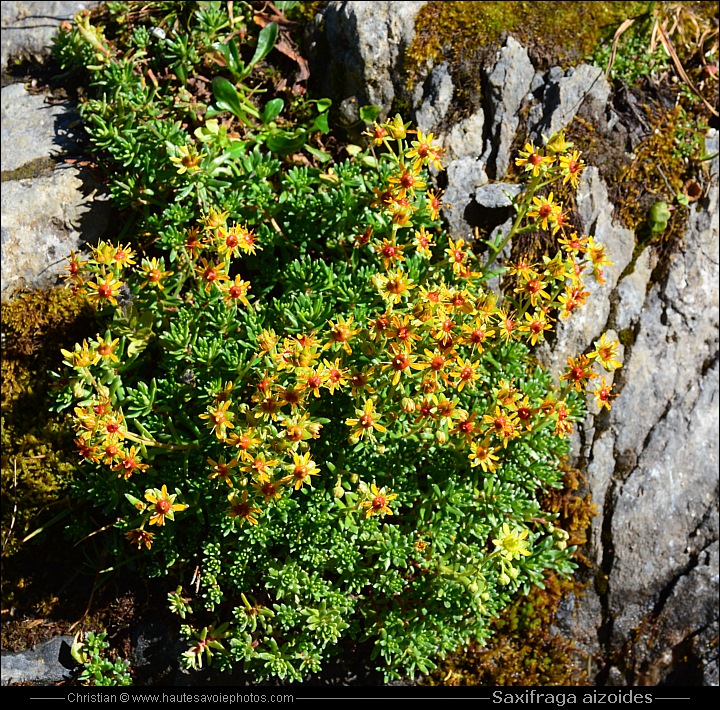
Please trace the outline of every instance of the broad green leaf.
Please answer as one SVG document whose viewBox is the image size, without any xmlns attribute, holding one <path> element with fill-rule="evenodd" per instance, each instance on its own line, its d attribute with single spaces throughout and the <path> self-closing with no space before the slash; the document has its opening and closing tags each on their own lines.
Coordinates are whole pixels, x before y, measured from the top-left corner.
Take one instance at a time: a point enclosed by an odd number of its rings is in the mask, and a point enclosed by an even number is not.
<svg viewBox="0 0 720 710">
<path fill-rule="evenodd" d="M 278 27 L 276 23 L 270 23 L 263 28 L 259 34 L 255 52 L 253 56 L 245 70 L 245 75 L 249 74 L 252 67 L 267 56 L 274 46 L 277 40 L 278 32 Z"/>
<path fill-rule="evenodd" d="M 312 131 L 316 130 L 320 130 L 323 134 L 327 134 L 329 132 L 328 115 L 326 112 L 317 116 L 314 121 L 310 130 Z"/>
<path fill-rule="evenodd" d="M 213 93 L 219 108 L 228 110 L 242 120 L 245 120 L 245 112 L 237 91 L 233 85 L 226 79 L 222 77 L 215 77 L 212 83 Z"/>
<path fill-rule="evenodd" d="M 286 154 L 298 151 L 302 148 L 306 140 L 307 135 L 304 131 L 295 136 L 287 135 L 272 135 L 267 138 L 266 145 L 271 151 L 282 154 Z"/>
<path fill-rule="evenodd" d="M 261 118 L 264 124 L 267 124 L 274 120 L 280 114 L 284 107 L 284 100 L 281 98 L 274 98 L 265 105 Z"/>
<path fill-rule="evenodd" d="M 365 105 L 360 108 L 359 111 L 360 118 L 366 123 L 371 123 L 376 120 L 380 113 L 381 107 L 373 105 Z"/>
</svg>

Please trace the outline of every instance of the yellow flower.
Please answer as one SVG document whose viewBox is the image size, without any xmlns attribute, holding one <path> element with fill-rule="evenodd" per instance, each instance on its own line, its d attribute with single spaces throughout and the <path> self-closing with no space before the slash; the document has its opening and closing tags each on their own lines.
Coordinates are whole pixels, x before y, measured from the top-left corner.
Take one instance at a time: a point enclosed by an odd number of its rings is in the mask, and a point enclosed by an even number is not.
<svg viewBox="0 0 720 710">
<path fill-rule="evenodd" d="M 398 173 L 388 176 L 388 182 L 392 189 L 400 191 L 404 193 L 409 192 L 413 197 L 416 190 L 425 190 L 427 186 L 424 180 L 420 177 L 421 163 L 417 162 L 410 168 L 406 167 L 401 162 L 398 166 Z"/>
<path fill-rule="evenodd" d="M 375 514 L 381 517 L 394 514 L 388 504 L 391 501 L 397 498 L 397 494 L 386 492 L 385 486 L 379 490 L 374 483 L 370 485 L 369 498 L 361 502 L 361 506 L 367 508 L 366 519 Z"/>
<path fill-rule="evenodd" d="M 330 320 L 328 323 L 330 330 L 329 340 L 323 349 L 328 349 L 338 345 L 348 354 L 352 354 L 352 349 L 349 342 L 351 338 L 360 332 L 361 328 L 352 328 L 354 316 L 350 315 L 346 320 L 342 315 L 337 317 L 337 324 Z"/>
<path fill-rule="evenodd" d="M 332 395 L 334 393 L 336 388 L 341 389 L 346 385 L 349 380 L 348 372 L 347 368 L 342 368 L 341 359 L 337 358 L 333 363 L 326 359 L 322 362 L 323 365 L 327 374 L 327 380 L 325 385 Z"/>
<path fill-rule="evenodd" d="M 299 489 L 306 483 L 312 486 L 311 476 L 317 476 L 319 470 L 315 463 L 311 458 L 310 451 L 303 454 L 293 453 L 293 464 L 289 466 L 291 473 L 287 478 L 282 480 L 290 482 L 294 485 L 295 490 Z"/>
<path fill-rule="evenodd" d="M 247 294 L 251 286 L 250 282 L 245 281 L 237 274 L 233 282 L 221 282 L 220 288 L 224 295 L 223 302 L 236 305 L 239 302 L 249 308 L 250 304 Z"/>
<path fill-rule="evenodd" d="M 219 211 L 214 209 L 210 209 L 207 215 L 203 215 L 203 223 L 204 221 L 206 231 L 212 231 L 226 224 L 226 221 L 229 213 L 226 211 Z"/>
<path fill-rule="evenodd" d="M 257 525 L 257 519 L 256 514 L 261 512 L 261 509 L 253 506 L 248 500 L 248 491 L 244 490 L 240 499 L 238 501 L 238 495 L 234 491 L 229 494 L 228 499 L 231 505 L 226 514 L 231 518 L 238 518 L 242 526 L 246 521 L 250 525 Z"/>
<path fill-rule="evenodd" d="M 355 409 L 358 418 L 347 418 L 345 424 L 354 428 L 350 436 L 351 440 L 356 441 L 362 438 L 367 434 L 370 437 L 374 437 L 374 430 L 381 432 L 385 432 L 386 428 L 378 423 L 379 416 L 375 410 L 372 400 L 367 399 L 361 409 Z"/>
<path fill-rule="evenodd" d="M 597 389 L 593 392 L 597 406 L 602 410 L 603 406 L 609 410 L 611 409 L 610 401 L 611 397 L 618 396 L 610 393 L 614 386 L 614 383 L 608 385 L 603 377 Z"/>
<path fill-rule="evenodd" d="M 215 433 L 218 440 L 223 440 L 227 438 L 227 428 L 234 428 L 232 421 L 234 417 L 234 413 L 229 411 L 230 401 L 224 401 L 215 406 L 211 405 L 207 407 L 207 412 L 199 415 L 200 418 L 209 420 L 207 425 L 211 427 L 211 431 Z"/>
<path fill-rule="evenodd" d="M 431 258 L 432 256 L 431 247 L 435 246 L 435 244 L 432 240 L 432 236 L 426 233 L 424 226 L 421 226 L 419 230 L 414 232 L 414 243 L 417 253 L 426 258 Z"/>
<path fill-rule="evenodd" d="M 113 305 L 117 305 L 117 301 L 116 297 L 121 288 L 124 284 L 116 279 L 111 275 L 107 275 L 102 282 L 98 276 L 98 283 L 89 282 L 85 285 L 93 291 L 88 296 L 88 300 L 95 301 L 100 305 L 107 301 Z"/>
<path fill-rule="evenodd" d="M 100 356 L 95 348 L 91 348 L 84 339 L 82 347 L 76 343 L 74 351 L 69 351 L 61 348 L 61 352 L 67 364 L 74 368 L 79 369 L 89 367 L 95 364 L 100 360 Z"/>
<path fill-rule="evenodd" d="M 612 372 L 621 367 L 622 363 L 616 359 L 619 346 L 618 340 L 608 341 L 606 333 L 603 333 L 599 341 L 595 341 L 595 350 L 587 354 L 588 359 L 596 359 L 606 371 Z"/>
<path fill-rule="evenodd" d="M 508 523 L 503 523 L 501 532 L 497 538 L 493 540 L 493 544 L 500 549 L 500 555 L 509 561 L 521 559 L 521 556 L 528 556 L 531 554 L 528 548 L 529 544 L 526 540 L 529 534 L 529 530 L 525 528 L 522 531 L 516 527 L 511 531 Z"/>
<path fill-rule="evenodd" d="M 389 272 L 385 275 L 379 274 L 374 277 L 375 284 L 383 297 L 392 303 L 397 304 L 402 300 L 404 294 L 411 289 L 416 288 L 412 281 L 401 269 Z"/>
<path fill-rule="evenodd" d="M 554 162 L 554 158 L 549 156 L 544 156 L 538 152 L 533 143 L 531 142 L 525 144 L 524 151 L 519 151 L 520 158 L 515 161 L 516 165 L 523 167 L 525 172 L 531 172 L 533 177 L 537 177 L 542 172 L 546 172 L 549 167 Z"/>
<path fill-rule="evenodd" d="M 411 123 L 403 123 L 400 114 L 396 114 L 394 118 L 382 125 L 387 131 L 393 139 L 400 140 L 405 138 L 407 133 L 407 128 Z"/>
<path fill-rule="evenodd" d="M 161 256 L 160 259 L 154 257 L 150 259 L 143 259 L 141 269 L 146 279 L 140 284 L 140 288 L 147 286 L 156 287 L 160 290 L 164 290 L 163 280 L 168 276 L 172 275 L 173 272 L 164 270 L 164 260 Z"/>
<path fill-rule="evenodd" d="M 559 159 L 561 168 L 561 172 L 564 176 L 563 183 L 569 182 L 574 189 L 577 189 L 580 177 L 585 166 L 584 162 L 580 158 L 580 154 L 577 150 L 562 156 Z"/>
<path fill-rule="evenodd" d="M 180 512 L 186 509 L 188 505 L 174 502 L 178 494 L 169 494 L 165 485 L 160 489 L 147 489 L 144 498 L 151 504 L 146 508 L 152 512 L 149 523 L 161 526 L 165 526 L 165 519 L 174 520 L 174 512 Z"/>
<path fill-rule="evenodd" d="M 495 462 L 498 461 L 498 457 L 494 455 L 495 449 L 490 447 L 487 438 L 480 442 L 471 442 L 471 452 L 468 456 L 471 462 L 471 467 L 481 466 L 484 473 L 493 473 L 497 467 Z"/>
<path fill-rule="evenodd" d="M 464 360 L 460 357 L 458 357 L 455 364 L 455 368 L 453 373 L 456 378 L 456 385 L 459 392 L 463 390 L 466 385 L 472 388 L 475 382 L 479 377 L 478 369 L 480 365 L 479 361 Z"/>
<path fill-rule="evenodd" d="M 176 147 L 180 154 L 179 156 L 170 156 L 170 161 L 176 164 L 178 174 L 180 175 L 186 172 L 193 172 L 199 170 L 199 166 L 200 160 L 206 156 L 206 154 L 198 154 L 194 145 L 182 146 Z"/>
<path fill-rule="evenodd" d="M 529 218 L 536 218 L 543 229 L 548 229 L 548 222 L 554 226 L 557 220 L 557 216 L 562 212 L 562 205 L 554 203 L 554 196 L 551 191 L 547 198 L 543 197 L 533 197 L 534 207 L 526 213 Z"/>
<path fill-rule="evenodd" d="M 150 549 L 152 545 L 152 540 L 154 536 L 154 533 L 148 532 L 140 528 L 129 531 L 124 534 L 128 541 L 134 544 L 136 544 L 138 549 L 142 549 L 143 543 L 147 549 Z"/>
<path fill-rule="evenodd" d="M 416 158 L 415 166 L 431 165 L 438 170 L 442 170 L 441 158 L 444 152 L 442 148 L 433 142 L 434 136 L 431 132 L 424 136 L 423 131 L 417 130 L 417 141 L 412 141 L 410 150 L 406 152 L 406 158 Z"/>
<path fill-rule="evenodd" d="M 518 330 L 521 332 L 527 332 L 529 341 L 532 346 L 535 346 L 539 340 L 544 340 L 544 331 L 553 329 L 547 321 L 545 312 L 541 310 L 537 310 L 532 314 L 525 312 L 525 318 L 527 322 L 519 326 Z"/>
<path fill-rule="evenodd" d="M 233 482 L 230 476 L 230 471 L 238 465 L 238 459 L 233 457 L 227 464 L 224 460 L 224 456 L 220 458 L 217 462 L 210 458 L 207 459 L 207 463 L 212 467 L 212 472 L 209 474 L 208 479 L 221 478 L 228 486 L 233 487 Z"/>
<path fill-rule="evenodd" d="M 122 267 L 133 265 L 136 263 L 134 259 L 135 253 L 128 245 L 123 247 L 122 245 L 118 246 L 113 256 L 114 263 Z"/>
<path fill-rule="evenodd" d="M 119 358 L 115 354 L 115 350 L 120 338 L 112 339 L 108 336 L 107 340 L 100 339 L 98 334 L 98 340 L 94 343 L 98 355 L 113 362 L 119 362 Z"/>
</svg>

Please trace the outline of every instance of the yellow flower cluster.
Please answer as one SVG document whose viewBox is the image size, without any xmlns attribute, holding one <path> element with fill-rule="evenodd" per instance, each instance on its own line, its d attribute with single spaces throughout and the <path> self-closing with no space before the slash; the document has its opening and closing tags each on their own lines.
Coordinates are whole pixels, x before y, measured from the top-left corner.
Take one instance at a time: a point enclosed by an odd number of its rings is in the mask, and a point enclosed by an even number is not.
<svg viewBox="0 0 720 710">
<path fill-rule="evenodd" d="M 397 117 L 367 131 L 372 146 L 384 146 L 393 166 L 383 188 L 377 189 L 372 203 L 383 218 L 355 238 L 355 244 L 378 262 L 372 280 L 380 306 L 368 317 L 356 322 L 357 315 L 337 315 L 321 331 L 282 336 L 267 328 L 256 336 L 255 373 L 224 384 L 201 415 L 221 454 L 207 459 L 208 475 L 228 497 L 227 515 L 237 526 L 257 524 L 266 507 L 311 484 L 320 471 L 309 449 L 327 421 L 315 415 L 314 401 L 344 391 L 354 400 L 354 415 L 345 419 L 351 446 L 375 445 L 379 436 L 414 437 L 429 444 L 447 444 L 466 454 L 471 466 L 491 476 L 500 466 L 510 443 L 550 423 L 559 437 L 572 433 L 572 411 L 565 397 L 571 389 L 580 391 L 594 378 L 593 361 L 611 372 L 618 367 L 617 344 L 602 336 L 594 351 L 570 360 L 561 391 L 539 397 L 524 391 L 517 380 L 503 380 L 496 386 L 490 369 L 512 343 L 541 344 L 555 320 L 568 318 L 586 301 L 585 275 L 603 280 L 602 268 L 610 263 L 603 245 L 574 231 L 551 191 L 545 198 L 535 194 L 545 181 L 562 180 L 576 186 L 584 164 L 560 133 L 541 150 L 528 143 L 517 161 L 531 181 L 514 230 L 540 228 L 557 235 L 557 250 L 537 263 L 511 262 L 504 275 L 511 280 L 503 295 L 488 289 L 473 245 L 460 238 L 443 240 L 430 231 L 442 205 L 440 194 L 427 190 L 424 167 L 439 167 L 442 151 L 429 133 L 413 132 Z M 181 252 L 198 290 L 235 307 L 248 304 L 249 283 L 229 274 L 232 258 L 261 249 L 248 226 L 228 223 L 228 213 L 210 210 L 199 226 L 188 229 Z M 122 440 L 134 438 L 108 400 L 99 400 L 95 405 L 76 408 L 81 456 L 106 463 L 125 478 L 145 469 L 134 447 L 123 449 Z M 123 269 L 135 265 L 133 250 L 100 244 L 85 263 L 73 253 L 68 270 L 73 286 L 95 302 L 117 304 Z M 398 494 L 374 484 L 358 488 L 357 510 L 367 517 L 390 515 Z M 112 358 L 118 340 L 107 339 L 63 353 L 76 372 Z M 162 291 L 177 288 L 161 257 L 141 260 L 139 286 L 162 298 Z M 151 524 L 161 525 L 183 507 L 164 488 L 146 493 Z M 524 536 L 506 531 L 495 542 L 505 554 L 526 555 Z M 611 388 L 603 379 L 595 394 L 599 406 L 610 408 Z M 429 263 L 427 279 L 412 278 L 408 261 Z M 141 527 L 127 534 L 131 542 L 149 547 L 152 541 Z"/>
</svg>

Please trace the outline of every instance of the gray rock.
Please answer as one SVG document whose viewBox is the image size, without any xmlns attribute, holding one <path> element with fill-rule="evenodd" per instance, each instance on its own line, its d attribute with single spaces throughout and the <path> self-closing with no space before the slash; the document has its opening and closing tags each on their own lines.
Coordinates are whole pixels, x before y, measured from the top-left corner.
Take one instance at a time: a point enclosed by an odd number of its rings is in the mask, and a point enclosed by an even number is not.
<svg viewBox="0 0 720 710">
<path fill-rule="evenodd" d="M 618 331 L 622 331 L 632 327 L 636 324 L 640 316 L 643 303 L 645 299 L 647 286 L 656 260 L 649 249 L 644 249 L 638 256 L 633 266 L 632 272 L 626 274 L 618 284 L 616 289 L 617 299 L 617 307 L 615 315 L 615 326 Z"/>
<path fill-rule="evenodd" d="M 549 137 L 558 131 L 567 127 L 585 100 L 593 103 L 591 110 L 599 117 L 603 117 L 610 93 L 611 88 L 602 71 L 599 67 L 584 64 L 570 69 L 563 75 L 556 66 L 549 72 L 543 95 L 542 103 L 534 106 L 530 113 L 529 124 L 532 128 L 530 136 L 538 145 L 543 135 Z"/>
<path fill-rule="evenodd" d="M 329 60 L 325 68 L 324 85 L 325 95 L 336 97 L 339 103 L 353 96 L 360 107 L 367 104 L 381 106 L 380 121 L 387 117 L 396 94 L 402 95 L 405 91 L 403 71 L 405 50 L 413 40 L 415 17 L 425 2 L 413 0 L 408 2 L 391 1 L 373 2 L 360 1 L 352 2 L 329 2 L 323 11 L 325 38 L 328 46 Z"/>
<path fill-rule="evenodd" d="M 447 114 L 453 95 L 453 84 L 447 63 L 442 63 L 434 68 L 423 85 L 418 84 L 416 92 L 416 102 L 419 106 L 415 113 L 415 124 L 418 129 L 426 133 L 437 127 Z"/>
<path fill-rule="evenodd" d="M 69 671 L 77 665 L 69 654 L 73 641 L 73 636 L 57 636 L 39 645 L 32 649 L 16 653 L 3 653 L 0 659 L 2 685 L 29 683 L 40 685 L 49 685 L 66 679 L 69 675 Z"/>
<path fill-rule="evenodd" d="M 8 298 L 18 288 L 42 288 L 54 285 L 63 270 L 65 257 L 69 255 L 71 249 L 79 250 L 83 242 L 97 240 L 109 228 L 110 212 L 107 202 L 97 199 L 97 185 L 86 171 L 71 167 L 64 167 L 39 178 L 4 182 L 2 192 L 2 299 Z"/>
<path fill-rule="evenodd" d="M 481 109 L 475 113 L 453 125 L 447 133 L 438 135 L 438 141 L 444 148 L 447 162 L 464 158 L 478 158 L 482 152 L 483 142 L 484 114 Z"/>
<path fill-rule="evenodd" d="M 479 186 L 475 191 L 475 201 L 481 208 L 490 209 L 507 208 L 512 207 L 512 198 L 516 197 L 522 190 L 522 186 L 518 184 L 504 183 L 489 183 Z"/>
<path fill-rule="evenodd" d="M 1 168 L 3 173 L 15 170 L 33 161 L 58 155 L 73 149 L 74 143 L 70 137 L 71 125 L 77 118 L 76 112 L 66 103 L 59 105 L 49 104 L 45 96 L 29 93 L 22 84 L 13 84 L 2 88 L 0 93 L 2 120 L 2 143 Z"/>
<path fill-rule="evenodd" d="M 535 71 L 526 51 L 513 37 L 509 36 L 504 47 L 498 51 L 496 64 L 487 77 L 488 93 L 486 97 L 490 108 L 490 114 L 487 118 L 490 125 L 489 136 L 483 154 L 483 161 L 494 169 L 492 173 L 498 180 L 504 176 L 511 161 L 510 151 L 519 123 L 518 110 L 529 92 Z"/>
<path fill-rule="evenodd" d="M 718 158 L 712 165 L 713 180 L 707 198 L 691 214 L 682 251 L 675 256 L 664 278 L 646 289 L 647 263 L 640 264 L 637 293 L 644 298 L 641 308 L 623 315 L 636 335 L 624 350 L 624 366 L 616 375 L 620 390 L 611 412 L 580 427 L 588 452 L 584 467 L 593 497 L 601 512 L 592 523 L 589 557 L 597 563 L 596 585 L 576 601 L 567 634 L 587 640 L 586 624 L 602 610 L 597 640 L 586 647 L 595 658 L 626 658 L 627 667 L 597 672 L 598 684 L 659 684 L 674 676 L 676 684 L 711 682 L 717 678 L 716 638 L 718 585 L 717 541 L 718 537 L 718 367 Z"/>
<path fill-rule="evenodd" d="M 444 195 L 442 213 L 448 224 L 448 231 L 455 238 L 461 237 L 467 240 L 472 231 L 472 225 L 468 219 L 466 212 L 471 208 L 475 191 L 478 186 L 487 183 L 488 179 L 483 162 L 473 157 L 465 157 L 453 161 L 446 167 L 448 185 Z"/>
<path fill-rule="evenodd" d="M 63 21 L 72 19 L 76 13 L 84 9 L 89 9 L 100 3 L 93 1 L 80 2 L 74 1 L 24 1 L 4 0 L 0 5 L 0 20 L 2 28 L 1 65 L 3 73 L 8 67 L 11 58 L 28 58 L 39 62 L 49 51 L 52 45 L 52 38 L 56 32 L 58 25 Z"/>
</svg>

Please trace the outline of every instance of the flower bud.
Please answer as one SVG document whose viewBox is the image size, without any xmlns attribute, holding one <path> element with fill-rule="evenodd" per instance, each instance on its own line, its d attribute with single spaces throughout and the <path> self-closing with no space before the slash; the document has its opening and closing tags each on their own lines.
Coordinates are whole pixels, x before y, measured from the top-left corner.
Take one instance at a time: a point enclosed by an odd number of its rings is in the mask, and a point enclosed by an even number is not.
<svg viewBox="0 0 720 710">
<path fill-rule="evenodd" d="M 416 405 L 413 399 L 408 397 L 404 397 L 401 402 L 401 407 L 404 413 L 413 413 L 416 409 Z"/>
</svg>

